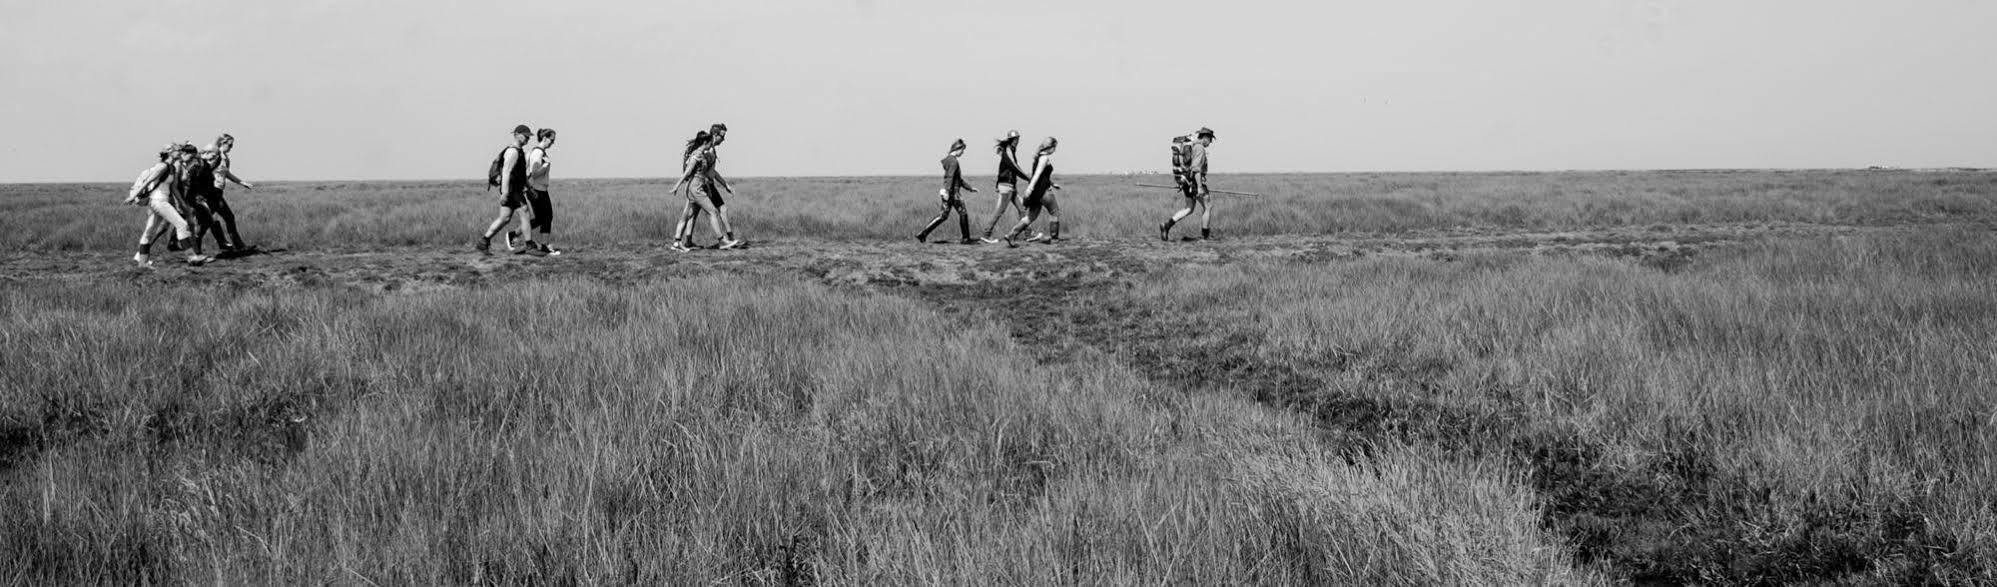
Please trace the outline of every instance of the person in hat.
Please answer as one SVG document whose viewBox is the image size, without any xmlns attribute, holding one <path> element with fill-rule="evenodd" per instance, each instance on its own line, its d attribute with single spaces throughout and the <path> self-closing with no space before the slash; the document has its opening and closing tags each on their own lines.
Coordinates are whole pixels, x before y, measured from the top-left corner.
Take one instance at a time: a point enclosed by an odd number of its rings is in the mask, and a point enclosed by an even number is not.
<svg viewBox="0 0 1997 587">
<path fill-rule="evenodd" d="M 1058 240 L 1060 225 L 1058 205 L 1053 192 L 1061 188 L 1053 182 L 1053 156 L 1058 146 L 1058 139 L 1050 136 L 1042 142 L 1036 153 L 1031 177 L 1028 182 L 1028 190 L 1021 203 L 1024 213 L 1012 230 L 1003 239 L 1009 248 L 1015 246 L 1015 239 L 1021 234 L 1044 212 L 1050 218 L 1050 233 L 1036 234 L 1028 242 L 1053 242 Z"/>
<path fill-rule="evenodd" d="M 536 130 L 534 146 L 526 151 L 524 196 L 527 230 L 538 232 L 539 241 L 528 235 L 527 247 L 538 247 L 540 254 L 561 255 L 560 251 L 548 245 L 552 227 L 553 214 L 549 180 L 552 162 L 547 152 L 556 142 L 557 132 L 549 127 Z M 508 247 L 512 249 L 512 241 L 527 231 L 508 231 Z"/>
<path fill-rule="evenodd" d="M 995 149 L 999 159 L 995 188 L 997 204 L 994 214 L 983 233 L 982 242 L 993 243 L 1000 242 L 991 238 L 993 231 L 1009 206 L 1024 215 L 1024 208 L 1020 205 L 1016 184 L 1018 180 L 1030 176 L 1017 163 L 1017 149 L 1020 137 L 1017 130 L 1008 131 L 1006 138 L 998 139 Z"/>
<path fill-rule="evenodd" d="M 1201 212 L 1201 236 L 1202 240 L 1210 238 L 1210 221 L 1211 217 L 1210 194 L 1207 182 L 1208 161 L 1207 150 L 1216 137 L 1213 130 L 1203 127 L 1194 133 L 1194 138 L 1184 149 L 1184 168 L 1178 171 L 1182 179 L 1179 184 L 1186 199 L 1186 207 L 1176 212 L 1160 226 L 1161 240 L 1169 241 L 1171 228 L 1178 222 L 1191 214 L 1197 207 Z"/>
<path fill-rule="evenodd" d="M 124 203 L 146 207 L 148 211 L 146 224 L 141 233 L 133 260 L 140 265 L 151 266 L 150 248 L 162 226 L 171 227 L 174 242 L 191 252 L 185 260 L 191 265 L 200 265 L 213 259 L 193 251 L 193 231 L 176 203 L 182 196 L 177 192 L 185 187 L 176 168 L 177 160 L 183 156 L 182 143 L 173 143 L 158 151 L 158 162 L 140 173 L 125 198 Z"/>
<path fill-rule="evenodd" d="M 926 242 L 929 234 L 948 219 L 953 211 L 956 213 L 960 230 L 960 244 L 971 244 L 977 242 L 970 237 L 968 214 L 959 195 L 961 189 L 976 193 L 975 189 L 963 181 L 959 159 L 966 149 L 966 143 L 960 138 L 953 141 L 946 155 L 941 161 L 943 172 L 943 187 L 938 191 L 941 202 L 941 212 L 915 237 L 918 242 Z"/>
<path fill-rule="evenodd" d="M 501 155 L 502 161 L 499 177 L 501 195 L 499 215 L 482 234 L 475 249 L 482 254 L 490 254 L 491 239 L 513 221 L 516 210 L 526 205 L 527 171 L 523 148 L 534 134 L 531 128 L 523 124 L 512 129 L 510 142 L 503 146 Z M 534 241 L 530 226 L 520 232 L 526 241 L 520 247 L 509 241 L 508 249 L 515 254 L 544 256 L 548 253 Z M 531 225 L 531 209 L 523 220 L 523 225 Z"/>
<path fill-rule="evenodd" d="M 716 177 L 709 171 L 714 159 L 709 152 L 715 142 L 714 136 L 708 131 L 700 131 L 687 143 L 683 152 L 683 174 L 668 192 L 675 193 L 685 186 L 686 201 L 672 247 L 676 251 L 687 252 L 693 249 L 691 233 L 692 227 L 702 212 L 709 214 L 710 224 L 721 244 L 719 248 L 728 249 L 739 247 L 742 243 L 730 237 L 711 195 L 715 191 L 707 185 Z"/>
</svg>

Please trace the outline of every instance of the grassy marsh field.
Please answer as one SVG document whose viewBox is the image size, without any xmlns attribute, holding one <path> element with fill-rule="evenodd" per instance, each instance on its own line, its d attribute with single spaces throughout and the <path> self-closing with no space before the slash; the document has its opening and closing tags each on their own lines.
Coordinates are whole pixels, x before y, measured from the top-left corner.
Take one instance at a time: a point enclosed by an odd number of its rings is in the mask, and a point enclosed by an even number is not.
<svg viewBox="0 0 1997 587">
<path fill-rule="evenodd" d="M 928 178 L 742 179 L 732 206 L 750 251 L 662 252 L 670 218 L 657 180 L 557 181 L 560 258 L 476 257 L 466 249 L 491 207 L 471 183 L 282 184 L 232 196 L 249 239 L 278 251 L 196 267 L 132 268 L 128 249 L 141 220 L 117 186 L 4 186 L 10 254 L 0 258 L 0 579 L 10 583 L 194 582 L 279 583 L 1235 584 L 1970 583 L 1997 581 L 1997 253 L 1991 231 L 1997 175 L 1969 172 L 1760 171 L 1226 176 L 1215 183 L 1269 197 L 1221 203 L 1217 241 L 1158 243 L 1154 223 L 1174 206 L 1169 193 L 1127 186 L 1157 176 L 1065 178 L 1066 244 L 1011 249 L 905 243 L 935 209 Z"/>
</svg>

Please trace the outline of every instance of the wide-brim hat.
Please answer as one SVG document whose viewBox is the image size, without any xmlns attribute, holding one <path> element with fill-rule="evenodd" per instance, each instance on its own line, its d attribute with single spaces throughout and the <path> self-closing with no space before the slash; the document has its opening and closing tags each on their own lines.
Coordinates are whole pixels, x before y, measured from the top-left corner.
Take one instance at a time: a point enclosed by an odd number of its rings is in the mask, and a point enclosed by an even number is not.
<svg viewBox="0 0 1997 587">
<path fill-rule="evenodd" d="M 1020 133 L 1016 130 L 1010 130 L 1004 137 L 994 140 L 1000 144 L 1005 144 L 1011 142 L 1017 142 L 1020 138 Z"/>
<path fill-rule="evenodd" d="M 1210 128 L 1202 127 L 1194 133 L 1195 137 L 1217 138 L 1214 131 Z"/>
<path fill-rule="evenodd" d="M 533 136 L 533 128 L 523 124 L 521 125 L 517 125 L 512 131 L 513 134 L 518 134 L 530 136 Z"/>
</svg>

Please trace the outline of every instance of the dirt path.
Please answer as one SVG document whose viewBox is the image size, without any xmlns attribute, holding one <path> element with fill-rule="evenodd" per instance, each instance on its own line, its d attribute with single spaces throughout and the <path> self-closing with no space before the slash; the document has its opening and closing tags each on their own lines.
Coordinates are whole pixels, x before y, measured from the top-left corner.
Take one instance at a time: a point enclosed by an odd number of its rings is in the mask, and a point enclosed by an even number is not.
<svg viewBox="0 0 1997 587">
<path fill-rule="evenodd" d="M 1204 241 L 1081 238 L 1052 245 L 1024 244 L 1013 250 L 1000 245 L 919 244 L 912 242 L 857 242 L 783 238 L 759 242 L 747 250 L 674 253 L 658 242 L 575 248 L 558 257 L 539 258 L 501 254 L 484 257 L 458 247 L 328 248 L 279 250 L 187 268 L 166 255 L 152 268 L 137 267 L 126 255 L 106 252 L 17 252 L 0 255 L 0 281 L 51 279 L 260 288 L 345 286 L 372 292 L 418 292 L 549 278 L 582 278 L 622 283 L 716 273 L 797 275 L 836 284 L 881 286 L 977 283 L 1058 278 L 1110 279 L 1185 264 L 1222 264 L 1245 261 L 1319 262 L 1373 255 L 1450 259 L 1467 254 L 1510 251 L 1541 255 L 1590 254 L 1630 257 L 1670 269 L 1706 249 L 1768 238 L 1843 235 L 1933 229 L 1929 226 L 1872 227 L 1758 223 L 1754 224 L 1616 228 L 1559 232 L 1455 231 L 1407 234 L 1258 237 Z"/>
</svg>

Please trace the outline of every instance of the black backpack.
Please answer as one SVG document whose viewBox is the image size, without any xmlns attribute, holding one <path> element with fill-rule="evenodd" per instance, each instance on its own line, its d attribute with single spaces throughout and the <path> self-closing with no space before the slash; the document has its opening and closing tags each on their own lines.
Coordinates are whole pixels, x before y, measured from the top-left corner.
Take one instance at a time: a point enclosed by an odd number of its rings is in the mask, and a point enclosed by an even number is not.
<svg viewBox="0 0 1997 587">
<path fill-rule="evenodd" d="M 506 146 L 493 159 L 490 165 L 488 177 L 488 191 L 501 185 L 500 178 L 504 168 L 504 155 L 508 150 L 519 149 L 517 146 Z M 524 165 L 524 153 L 516 162 L 516 165 Z"/>
</svg>

